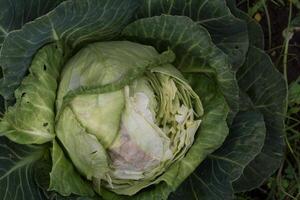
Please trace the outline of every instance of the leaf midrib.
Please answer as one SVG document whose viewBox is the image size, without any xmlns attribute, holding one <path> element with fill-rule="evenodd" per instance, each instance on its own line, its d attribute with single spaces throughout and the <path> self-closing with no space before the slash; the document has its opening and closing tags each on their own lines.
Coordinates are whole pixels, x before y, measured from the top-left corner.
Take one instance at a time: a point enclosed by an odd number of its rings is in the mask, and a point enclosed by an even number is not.
<svg viewBox="0 0 300 200">
<path fill-rule="evenodd" d="M 0 30 L 3 34 L 4 33 L 5 36 L 9 35 L 8 34 L 8 32 L 1 26 L 0 25 Z"/>
<path fill-rule="evenodd" d="M 19 160 L 14 166 L 3 175 L 0 177 L 0 181 L 1 181 L 7 177 L 12 173 L 17 170 L 25 166 L 34 162 L 35 161 L 36 161 L 41 158 L 44 153 L 44 151 L 45 150 L 41 149 L 38 151 L 34 152 L 28 156 L 20 159 Z"/>
</svg>

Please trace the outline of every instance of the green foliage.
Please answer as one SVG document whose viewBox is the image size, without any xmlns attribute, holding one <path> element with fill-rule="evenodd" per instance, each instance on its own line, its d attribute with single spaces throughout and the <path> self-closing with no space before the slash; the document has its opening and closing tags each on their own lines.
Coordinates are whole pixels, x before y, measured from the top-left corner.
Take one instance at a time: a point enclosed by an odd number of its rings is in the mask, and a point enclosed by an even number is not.
<svg viewBox="0 0 300 200">
<path fill-rule="evenodd" d="M 288 89 L 288 94 L 286 102 L 287 111 L 285 117 L 285 134 L 284 136 L 286 145 L 284 155 L 284 159 L 276 173 L 271 177 L 258 189 L 251 192 L 238 194 L 237 199 L 254 199 L 259 196 L 264 196 L 261 198 L 268 199 L 299 199 L 300 195 L 299 184 L 300 186 L 299 177 L 299 124 L 299 90 L 300 92 L 299 83 L 299 79 L 290 82 Z M 288 11 L 288 19 L 280 19 L 289 23 L 282 34 L 284 40 L 283 45 L 275 48 L 281 48 L 281 54 L 277 60 L 277 68 L 283 68 L 283 72 L 287 83 L 290 78 L 289 67 L 293 68 L 295 66 L 290 65 L 290 61 L 298 55 L 293 55 L 289 52 L 294 48 L 297 48 L 297 43 L 296 46 L 290 42 L 296 34 L 300 25 L 298 20 L 300 19 L 296 12 L 299 2 L 298 0 L 294 1 L 291 1 L 271 1 L 265 2 L 265 9 L 261 9 L 261 13 L 267 17 L 267 12 L 272 12 L 272 4 L 276 4 L 277 9 L 286 10 Z M 264 1 L 253 1 L 251 4 L 253 8 L 257 6 Z M 268 19 L 272 25 L 274 20 L 274 17 Z M 262 3 L 260 8 L 264 7 Z M 252 7 L 250 5 L 250 12 Z"/>
</svg>

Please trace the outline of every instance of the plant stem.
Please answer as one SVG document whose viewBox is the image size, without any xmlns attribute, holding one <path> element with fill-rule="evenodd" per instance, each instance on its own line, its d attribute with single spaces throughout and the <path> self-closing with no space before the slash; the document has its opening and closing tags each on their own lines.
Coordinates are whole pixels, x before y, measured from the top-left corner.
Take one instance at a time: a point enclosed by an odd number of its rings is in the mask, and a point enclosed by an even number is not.
<svg viewBox="0 0 300 200">
<path fill-rule="evenodd" d="M 288 84 L 287 67 L 288 54 L 289 46 L 290 37 L 289 35 L 290 29 L 290 25 L 292 14 L 292 4 L 290 1 L 289 6 L 289 13 L 288 24 L 286 36 L 285 41 L 284 47 L 283 64 L 283 72 L 284 78 L 286 82 L 286 88 L 288 92 Z M 286 105 L 285 112 L 287 112 L 288 106 L 288 93 L 286 96 Z"/>
</svg>

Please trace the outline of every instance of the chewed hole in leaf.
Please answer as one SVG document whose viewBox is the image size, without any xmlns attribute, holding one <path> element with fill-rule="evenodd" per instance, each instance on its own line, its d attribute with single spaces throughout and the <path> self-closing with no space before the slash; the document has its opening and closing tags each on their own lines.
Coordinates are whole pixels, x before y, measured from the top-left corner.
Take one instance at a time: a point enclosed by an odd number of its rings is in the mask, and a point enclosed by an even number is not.
<svg viewBox="0 0 300 200">
<path fill-rule="evenodd" d="M 235 49 L 239 49 L 239 46 L 235 46 Z"/>
<path fill-rule="evenodd" d="M 93 155 L 91 154 L 96 154 L 97 152 L 98 151 L 94 151 L 90 154 Z"/>
<path fill-rule="evenodd" d="M 47 66 L 45 64 L 43 67 L 44 72 L 45 71 L 47 70 Z"/>
<path fill-rule="evenodd" d="M 24 92 L 21 94 L 21 98 L 23 98 L 26 94 L 26 92 Z"/>
<path fill-rule="evenodd" d="M 44 123 L 43 124 L 44 127 L 48 126 L 48 123 L 46 122 Z"/>
</svg>

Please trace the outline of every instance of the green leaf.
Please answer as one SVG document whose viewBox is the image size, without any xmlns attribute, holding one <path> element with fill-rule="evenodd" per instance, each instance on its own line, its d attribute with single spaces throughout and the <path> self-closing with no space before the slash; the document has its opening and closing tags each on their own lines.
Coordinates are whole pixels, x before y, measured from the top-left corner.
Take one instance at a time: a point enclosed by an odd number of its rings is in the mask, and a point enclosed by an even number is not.
<svg viewBox="0 0 300 200">
<path fill-rule="evenodd" d="M 289 97 L 288 102 L 289 100 L 289 105 L 293 106 L 294 104 L 294 106 L 298 104 L 299 106 L 300 102 L 300 78 L 297 79 L 297 80 L 289 84 L 289 94 L 288 92 Z"/>
<path fill-rule="evenodd" d="M 50 44 L 38 51 L 33 60 L 29 71 L 29 75 L 23 80 L 21 85 L 15 92 L 16 102 L 13 107 L 9 107 L 3 118 L 0 122 L 0 135 L 4 135 L 14 142 L 21 144 L 40 144 L 51 141 L 55 136 L 54 130 L 55 128 L 55 109 L 56 93 L 58 85 L 57 81 L 60 75 L 60 71 L 64 61 L 62 50 L 59 44 Z"/>
<path fill-rule="evenodd" d="M 300 14 L 297 15 L 297 16 L 292 19 L 291 24 L 290 24 L 292 28 L 298 28 L 299 30 L 300 26 Z"/>
<path fill-rule="evenodd" d="M 240 112 L 235 118 L 230 130 L 230 132 L 223 145 L 215 152 L 207 157 L 207 158 L 187 180 L 180 187 L 171 197 L 170 199 L 191 199 L 220 200 L 233 199 L 233 189 L 231 183 L 239 177 L 248 163 L 259 153 L 263 145 L 265 134 L 265 126 L 263 121 L 263 117 L 260 113 L 249 111 L 247 112 Z"/>
<path fill-rule="evenodd" d="M 40 190 L 43 194 L 44 195 L 43 200 L 50 200 L 48 199 L 55 200 L 101 200 L 100 198 L 95 196 L 93 197 L 81 197 L 72 194 L 68 196 L 63 196 L 58 193 L 54 191 L 50 191 L 49 189 L 50 179 L 50 174 L 52 166 L 51 155 L 50 151 L 48 150 L 47 149 L 47 153 L 42 160 L 39 160 L 35 165 L 35 171 L 34 175 L 35 181 Z M 50 148 L 50 145 L 46 147 Z M 24 199 L 25 200 L 28 198 Z"/>
<path fill-rule="evenodd" d="M 264 49 L 264 34 L 262 29 L 260 25 L 252 18 L 246 13 L 242 11 L 236 7 L 236 0 L 226 0 L 227 3 L 233 14 L 237 17 L 247 22 L 247 26 L 249 37 L 249 44 L 253 46 L 256 46 L 257 48 Z"/>
<path fill-rule="evenodd" d="M 62 144 L 76 168 L 86 179 L 91 181 L 95 179 L 99 180 L 104 179 L 109 170 L 107 154 L 104 148 L 95 136 L 87 132 L 87 131 L 78 120 L 75 115 L 73 110 L 69 107 L 66 107 L 61 115 L 59 119 L 57 119 L 56 132 L 58 138 Z"/>
<path fill-rule="evenodd" d="M 57 5 L 64 0 L 25 0 L 19 1 L 21 0 L 0 0 L 0 49 L 5 38 L 10 32 L 14 30 L 19 29 L 27 22 L 34 20 L 34 19 L 47 13 L 57 6 Z"/>
<path fill-rule="evenodd" d="M 10 200 L 14 199 L 19 200 L 24 200 L 30 198 L 37 200 L 44 200 L 44 197 L 40 190 L 37 186 L 35 182 L 34 176 L 35 172 L 36 174 L 35 167 L 36 162 L 42 158 L 46 151 L 44 147 L 33 146 L 21 145 L 16 144 L 3 137 L 0 137 L 0 161 L 1 165 L 0 172 L 0 189 L 1 199 L 6 200 Z"/>
<path fill-rule="evenodd" d="M 230 64 L 226 55 L 212 43 L 209 34 L 206 29 L 192 21 L 190 18 L 182 16 L 172 16 L 162 15 L 138 20 L 124 28 L 123 34 L 128 39 L 134 40 L 142 43 L 151 44 L 161 51 L 171 48 L 176 55 L 175 66 L 183 72 L 193 72 L 196 74 L 201 73 L 216 77 L 220 91 L 222 91 L 231 109 L 231 119 L 238 110 L 238 87 L 235 78 L 235 74 L 231 69 Z"/>
<path fill-rule="evenodd" d="M 0 92 L 6 100 L 12 100 L 14 90 L 18 87 L 26 72 L 34 55 L 38 49 L 47 43 L 59 40 L 61 40 L 64 46 L 72 47 L 72 51 L 85 43 L 97 40 L 108 40 L 114 38 L 131 19 L 134 12 L 138 5 L 137 1 L 111 0 L 71 0 L 62 3 L 52 11 L 30 23 L 27 24 L 20 30 L 9 33 L 4 42 L 0 56 L 0 64 L 3 70 L 3 77 L 0 82 Z"/>
<path fill-rule="evenodd" d="M 143 0 L 143 4 L 138 14 L 138 17 L 149 17 L 163 14 L 174 15 L 180 15 L 189 17 L 198 24 L 204 26 L 209 32 L 215 44 L 229 56 L 231 64 L 236 69 L 243 64 L 248 47 L 248 39 L 247 26 L 245 22 L 235 17 L 231 14 L 224 1 L 220 0 L 150 0 Z"/>
<path fill-rule="evenodd" d="M 266 127 L 266 139 L 262 151 L 256 157 L 245 169 L 242 176 L 237 180 L 233 184 L 235 192 L 250 190 L 262 184 L 279 166 L 282 160 L 283 155 L 284 143 L 283 139 L 284 133 L 284 118 L 283 113 L 285 113 L 286 85 L 281 73 L 277 71 L 268 55 L 261 50 L 255 47 L 250 47 L 246 61 L 243 67 L 238 72 L 237 76 L 239 80 L 239 85 L 242 91 L 246 93 L 249 96 L 253 103 L 253 108 L 251 109 L 257 110 L 263 114 Z"/>
<path fill-rule="evenodd" d="M 65 196 L 69 196 L 72 194 L 76 194 L 82 196 L 93 196 L 94 194 L 93 189 L 92 191 L 92 186 L 85 182 L 75 170 L 73 166 L 70 162 L 64 155 L 64 153 L 57 143 L 56 141 L 53 142 L 52 157 L 52 161 L 53 165 L 52 170 L 50 174 L 50 183 L 49 190 L 53 190 Z"/>
</svg>

